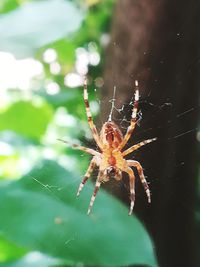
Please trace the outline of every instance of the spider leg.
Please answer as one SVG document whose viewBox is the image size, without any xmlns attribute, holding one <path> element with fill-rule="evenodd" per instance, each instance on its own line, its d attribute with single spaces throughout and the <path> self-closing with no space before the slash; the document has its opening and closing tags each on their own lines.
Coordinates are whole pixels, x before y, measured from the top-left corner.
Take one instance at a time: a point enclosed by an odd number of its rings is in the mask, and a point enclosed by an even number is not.
<svg viewBox="0 0 200 267">
<path fill-rule="evenodd" d="M 130 206 L 129 215 L 131 215 L 133 210 L 135 199 L 135 176 L 133 170 L 129 167 L 127 168 L 125 169 L 127 170 L 123 170 L 128 173 L 130 181 L 129 180 L 130 184 L 130 197 L 131 201 Z"/>
<path fill-rule="evenodd" d="M 96 127 L 93 121 L 90 109 L 90 107 L 88 99 L 87 81 L 87 80 L 86 76 L 84 79 L 84 101 L 86 109 L 86 113 L 88 121 L 88 123 L 92 132 L 93 137 L 100 149 L 102 146 L 101 142 L 99 136 L 99 135 L 97 131 Z"/>
<path fill-rule="evenodd" d="M 136 122 L 137 113 L 138 107 L 139 97 L 138 82 L 136 79 L 135 83 L 136 91 L 135 89 L 135 94 L 134 103 L 132 111 L 131 122 L 123 139 L 120 145 L 119 146 L 119 150 L 121 150 L 126 144 L 130 138 L 135 128 Z"/>
<path fill-rule="evenodd" d="M 153 139 L 148 139 L 141 142 L 137 144 L 132 146 L 123 152 L 122 153 L 123 156 L 125 156 L 140 148 L 140 147 L 152 142 L 156 140 L 158 138 L 151 138 Z"/>
<path fill-rule="evenodd" d="M 100 154 L 100 153 L 90 148 L 89 148 L 75 144 L 71 144 L 66 141 L 62 139 L 57 139 L 57 140 L 67 144 L 71 147 L 75 149 L 80 150 L 95 156 L 99 156 Z"/>
<path fill-rule="evenodd" d="M 140 163 L 136 161 L 132 160 L 127 160 L 128 166 L 136 167 L 141 181 L 143 185 L 145 191 L 148 199 L 148 203 L 151 203 L 151 196 L 149 187 L 144 175 L 142 167 Z"/>
<path fill-rule="evenodd" d="M 119 181 L 122 179 L 122 174 L 121 170 L 118 169 L 117 171 L 116 169 L 115 178 L 118 182 Z"/>
<path fill-rule="evenodd" d="M 93 194 L 90 201 L 89 207 L 87 213 L 89 215 L 93 206 L 96 196 L 99 190 L 101 184 L 101 180 L 103 176 L 103 172 L 101 171 L 100 171 L 96 182 Z"/>
<path fill-rule="evenodd" d="M 85 175 L 82 181 L 79 186 L 77 193 L 77 196 L 79 196 L 81 191 L 83 188 L 85 184 L 89 178 L 96 165 L 94 158 L 93 158 L 90 163 Z"/>
</svg>

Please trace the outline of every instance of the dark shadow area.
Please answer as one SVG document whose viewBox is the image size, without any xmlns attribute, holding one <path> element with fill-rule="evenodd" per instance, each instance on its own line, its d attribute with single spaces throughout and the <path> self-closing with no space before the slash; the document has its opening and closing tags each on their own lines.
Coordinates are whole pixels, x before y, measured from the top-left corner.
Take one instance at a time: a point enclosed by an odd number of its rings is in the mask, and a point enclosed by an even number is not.
<svg viewBox="0 0 200 267">
<path fill-rule="evenodd" d="M 198 164 L 196 136 L 199 112 L 198 100 L 199 94 L 199 58 L 200 36 L 196 26 L 200 24 L 200 3 L 193 1 L 154 1 L 150 4 L 146 1 L 128 1 L 118 1 L 114 17 L 111 43 L 108 51 L 107 64 L 105 71 L 105 85 L 103 95 L 102 111 L 106 119 L 110 107 L 105 105 L 112 96 L 113 86 L 117 85 L 118 89 L 117 105 L 130 102 L 133 96 L 133 86 L 135 78 L 139 80 L 141 96 L 139 108 L 142 112 L 142 120 L 133 135 L 129 145 L 148 138 L 158 137 L 157 141 L 143 148 L 133 155 L 142 165 L 150 185 L 152 196 L 152 204 L 148 205 L 143 189 L 139 182 L 136 183 L 136 201 L 135 212 L 144 223 L 153 238 L 159 262 L 161 267 L 179 267 L 197 267 L 197 227 L 195 219 L 195 212 L 197 204 L 197 174 Z M 114 189 L 111 185 L 110 189 L 121 199 L 129 205 L 126 189 L 122 186 Z M 126 104 L 124 112 L 129 120 L 131 113 L 131 106 Z M 118 119 L 123 117 L 117 113 Z"/>
</svg>

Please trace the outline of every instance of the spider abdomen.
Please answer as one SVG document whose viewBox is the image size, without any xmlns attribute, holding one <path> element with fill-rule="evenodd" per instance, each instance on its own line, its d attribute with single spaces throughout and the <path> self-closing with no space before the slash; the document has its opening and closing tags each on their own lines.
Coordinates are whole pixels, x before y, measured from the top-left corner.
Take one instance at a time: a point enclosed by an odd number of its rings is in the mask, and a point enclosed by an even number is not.
<svg viewBox="0 0 200 267">
<path fill-rule="evenodd" d="M 112 122 L 108 122 L 104 123 L 100 136 L 100 138 L 103 144 L 106 144 L 108 147 L 113 148 L 117 148 L 122 141 L 123 137 L 123 136 L 120 129 L 119 128 L 115 123 L 111 121 Z"/>
</svg>

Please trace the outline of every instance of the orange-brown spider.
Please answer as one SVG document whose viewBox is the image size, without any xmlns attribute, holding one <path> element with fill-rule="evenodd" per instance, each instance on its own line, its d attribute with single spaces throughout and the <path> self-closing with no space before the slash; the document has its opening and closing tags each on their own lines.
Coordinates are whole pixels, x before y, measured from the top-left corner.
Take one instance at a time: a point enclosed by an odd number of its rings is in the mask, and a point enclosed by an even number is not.
<svg viewBox="0 0 200 267">
<path fill-rule="evenodd" d="M 78 188 L 77 197 L 79 195 L 83 187 L 89 178 L 91 174 L 95 167 L 99 167 L 99 171 L 94 190 L 93 195 L 92 195 L 87 213 L 89 214 L 93 205 L 96 195 L 99 189 L 102 182 L 108 181 L 112 174 L 116 180 L 122 180 L 122 172 L 126 172 L 129 176 L 130 182 L 130 201 L 131 199 L 129 215 L 131 215 L 133 210 L 135 199 L 135 176 L 133 171 L 130 167 L 135 167 L 137 170 L 141 181 L 146 192 L 149 204 L 151 201 L 151 197 L 149 187 L 145 178 L 141 164 L 137 161 L 133 160 L 126 160 L 125 156 L 131 153 L 139 148 L 144 145 L 156 140 L 156 138 L 146 140 L 134 145 L 127 149 L 123 151 L 124 146 L 126 145 L 132 134 L 135 128 L 137 121 L 137 113 L 139 97 L 138 82 L 139 81 L 135 81 L 135 96 L 134 103 L 132 111 L 131 121 L 124 138 L 121 131 L 117 125 L 111 119 L 110 115 L 108 121 L 104 123 L 99 136 L 95 125 L 93 121 L 88 100 L 87 80 L 85 77 L 84 82 L 84 100 L 85 104 L 88 123 L 90 127 L 95 141 L 98 146 L 99 150 L 98 152 L 93 149 L 81 146 L 74 144 L 71 145 L 72 147 L 93 155 L 93 157 L 91 161 L 84 177 Z M 65 140 L 59 139 L 61 141 L 67 143 Z"/>
</svg>

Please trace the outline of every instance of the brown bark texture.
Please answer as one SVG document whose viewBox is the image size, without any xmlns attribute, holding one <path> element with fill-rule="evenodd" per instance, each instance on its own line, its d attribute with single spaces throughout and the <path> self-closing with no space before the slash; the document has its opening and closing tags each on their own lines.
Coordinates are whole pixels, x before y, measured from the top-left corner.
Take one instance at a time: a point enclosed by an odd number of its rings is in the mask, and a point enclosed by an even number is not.
<svg viewBox="0 0 200 267">
<path fill-rule="evenodd" d="M 135 153 L 130 155 L 129 158 L 134 158 L 142 163 L 152 194 L 152 204 L 148 205 L 143 188 L 137 175 L 136 190 L 136 201 L 134 210 L 136 214 L 145 225 L 153 239 L 158 260 L 161 267 L 197 267 L 196 230 L 195 217 L 197 182 L 197 144 L 196 133 L 198 118 L 198 101 L 200 78 L 199 66 L 200 60 L 199 54 L 200 40 L 199 32 L 200 18 L 200 2 L 192 0 L 159 0 L 118 0 L 113 15 L 113 23 L 111 33 L 111 41 L 107 51 L 101 109 L 102 121 L 107 120 L 110 109 L 109 100 L 112 99 L 113 87 L 117 87 L 115 104 L 118 108 L 125 105 L 121 113 L 115 112 L 112 119 L 125 128 L 128 124 L 122 118 L 130 120 L 131 112 L 131 107 L 130 103 L 134 94 L 134 80 L 139 80 L 140 97 L 139 109 L 142 113 L 140 121 L 128 145 L 153 137 L 158 137 L 157 141 L 142 148 Z M 108 190 L 129 205 L 128 177 L 124 176 L 124 181 L 120 184 L 115 181 L 111 182 Z"/>
</svg>

